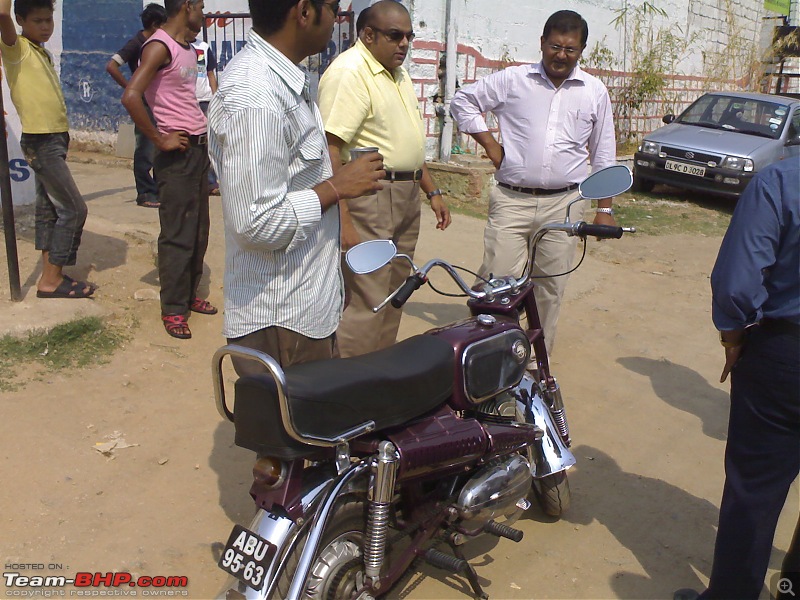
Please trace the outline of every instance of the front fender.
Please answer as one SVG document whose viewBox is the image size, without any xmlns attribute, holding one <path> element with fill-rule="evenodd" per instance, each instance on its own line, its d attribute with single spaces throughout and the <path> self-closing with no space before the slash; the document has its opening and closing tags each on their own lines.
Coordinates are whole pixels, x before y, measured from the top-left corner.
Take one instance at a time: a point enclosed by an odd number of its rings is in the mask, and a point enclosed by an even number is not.
<svg viewBox="0 0 800 600">
<path fill-rule="evenodd" d="M 526 372 L 519 384 L 509 392 L 516 398 L 519 413 L 525 415 L 526 422 L 532 423 L 544 431 L 544 436 L 530 447 L 530 460 L 532 476 L 538 479 L 567 469 L 576 463 L 575 457 L 562 441 L 546 404 L 533 377 Z"/>
</svg>

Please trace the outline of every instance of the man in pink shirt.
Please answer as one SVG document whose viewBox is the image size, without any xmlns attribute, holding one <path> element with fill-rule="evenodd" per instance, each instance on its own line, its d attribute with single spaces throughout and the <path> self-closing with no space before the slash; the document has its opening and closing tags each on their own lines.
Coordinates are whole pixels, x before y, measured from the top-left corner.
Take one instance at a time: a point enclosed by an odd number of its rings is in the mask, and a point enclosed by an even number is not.
<svg viewBox="0 0 800 600">
<path fill-rule="evenodd" d="M 451 102 L 451 112 L 461 131 L 471 135 L 484 149 L 496 168 L 497 186 L 491 191 L 488 220 L 484 236 L 484 258 L 479 275 L 521 276 L 527 261 L 529 241 L 543 224 L 563 220 L 567 204 L 576 198 L 578 184 L 593 171 L 614 164 L 616 160 L 616 146 L 610 99 L 603 82 L 581 70 L 577 63 L 588 39 L 588 24 L 577 12 L 562 10 L 551 15 L 545 24 L 541 42 L 542 59 L 540 63 L 506 68 L 458 91 Z M 544 237 L 537 249 L 533 275 L 546 278 L 538 279 L 535 294 L 548 349 L 552 349 L 561 302 L 567 279 L 565 273 L 571 270 L 577 239 L 552 231 Z M 599 201 L 595 223 L 614 225 L 613 212 L 610 198 Z M 482 114 L 488 111 L 495 113 L 502 135 L 502 146 L 490 133 Z M 580 220 L 585 203 L 578 203 L 571 210 L 571 220 Z"/>
<path fill-rule="evenodd" d="M 190 44 L 202 27 L 204 2 L 200 0 L 165 0 L 168 21 L 143 46 L 140 65 L 127 85 L 121 101 L 137 126 L 156 146 L 154 171 L 159 184 L 159 213 L 161 232 L 158 241 L 158 265 L 161 290 L 162 320 L 168 335 L 187 340 L 191 335 L 187 320 L 190 311 L 214 315 L 218 310 L 208 302 L 196 296 L 209 236 L 207 121 L 196 99 L 197 60 L 195 51 Z M 142 98 L 143 93 L 152 110 L 157 126 L 149 120 Z"/>
</svg>

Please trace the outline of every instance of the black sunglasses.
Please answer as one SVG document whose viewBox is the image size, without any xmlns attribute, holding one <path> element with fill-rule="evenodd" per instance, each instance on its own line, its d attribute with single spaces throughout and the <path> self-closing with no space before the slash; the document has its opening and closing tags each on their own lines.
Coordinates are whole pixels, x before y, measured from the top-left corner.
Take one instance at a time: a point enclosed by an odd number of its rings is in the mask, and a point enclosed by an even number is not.
<svg viewBox="0 0 800 600">
<path fill-rule="evenodd" d="M 405 32 L 400 30 L 395 29 L 387 30 L 380 29 L 373 26 L 368 26 L 372 29 L 385 35 L 388 40 L 395 43 L 400 43 L 405 37 L 410 44 L 416 37 L 413 31 L 409 32 Z"/>
</svg>

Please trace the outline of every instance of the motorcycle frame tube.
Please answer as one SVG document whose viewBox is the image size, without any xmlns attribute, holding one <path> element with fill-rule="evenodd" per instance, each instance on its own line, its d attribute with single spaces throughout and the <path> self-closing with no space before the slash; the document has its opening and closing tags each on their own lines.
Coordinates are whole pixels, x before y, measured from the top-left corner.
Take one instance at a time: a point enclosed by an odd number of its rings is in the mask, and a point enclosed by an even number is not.
<svg viewBox="0 0 800 600">
<path fill-rule="evenodd" d="M 530 446 L 533 453 L 533 459 L 531 463 L 531 473 L 534 478 L 539 479 L 567 469 L 576 463 L 575 457 L 563 442 L 553 421 L 550 411 L 541 395 L 538 391 L 536 382 L 530 374 L 526 374 L 516 388 L 511 390 L 519 402 L 525 405 L 526 421 L 533 420 L 533 424 L 544 430 L 544 436 Z M 519 390 L 525 390 L 531 401 L 527 402 Z"/>
<path fill-rule="evenodd" d="M 270 356 L 257 350 L 236 345 L 230 344 L 222 347 L 216 351 L 212 359 L 212 374 L 216 404 L 219 414 L 233 423 L 235 415 L 227 408 L 222 370 L 222 362 L 225 356 L 233 356 L 258 362 L 266 368 L 276 385 L 282 424 L 287 434 L 298 442 L 308 445 L 326 447 L 333 447 L 376 429 L 374 421 L 367 421 L 356 427 L 331 438 L 305 435 L 301 433 L 294 427 L 291 408 L 288 398 L 287 384 L 285 374 L 279 364 Z"/>
</svg>

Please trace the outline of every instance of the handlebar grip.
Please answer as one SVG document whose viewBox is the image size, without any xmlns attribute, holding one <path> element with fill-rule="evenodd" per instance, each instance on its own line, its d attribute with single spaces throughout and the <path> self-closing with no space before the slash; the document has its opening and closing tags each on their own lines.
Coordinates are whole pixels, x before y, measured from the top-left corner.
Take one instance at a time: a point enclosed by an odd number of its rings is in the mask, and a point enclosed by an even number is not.
<svg viewBox="0 0 800 600">
<path fill-rule="evenodd" d="M 618 226 L 602 225 L 585 223 L 581 223 L 577 228 L 576 235 L 583 237 L 588 236 L 594 236 L 599 238 L 610 239 L 610 238 L 617 239 L 621 238 L 623 234 L 623 228 Z"/>
<path fill-rule="evenodd" d="M 406 279 L 406 280 L 391 300 L 391 305 L 395 308 L 401 308 L 406 302 L 414 291 L 421 287 L 425 280 L 416 273 L 414 273 Z"/>
</svg>

